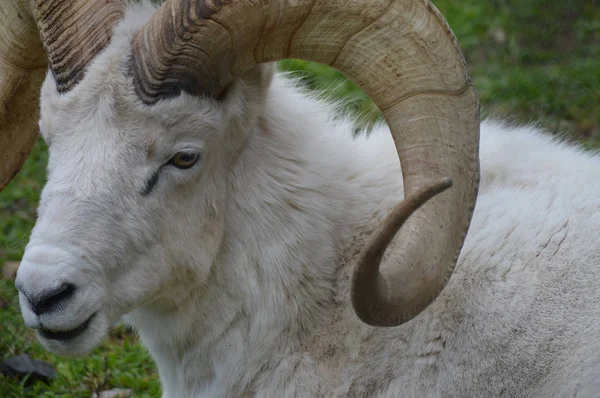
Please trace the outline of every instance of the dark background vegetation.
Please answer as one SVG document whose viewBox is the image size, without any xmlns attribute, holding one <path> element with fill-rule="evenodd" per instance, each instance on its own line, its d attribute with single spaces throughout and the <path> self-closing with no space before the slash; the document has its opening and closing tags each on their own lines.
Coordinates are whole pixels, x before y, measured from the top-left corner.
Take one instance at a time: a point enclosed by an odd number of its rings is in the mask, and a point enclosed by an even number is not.
<svg viewBox="0 0 600 398">
<path fill-rule="evenodd" d="M 598 0 L 433 0 L 452 27 L 460 42 L 481 100 L 483 114 L 505 117 L 516 123 L 539 122 L 551 132 L 578 141 L 590 148 L 600 147 L 600 5 Z M 11 281 L 0 280 L 0 361 L 10 356 L 25 353 L 53 364 L 59 374 L 51 385 L 37 384 L 27 387 L 25 382 L 0 376 L 0 397 L 89 397 L 91 392 L 116 387 L 133 389 L 136 396 L 160 396 L 160 389 L 155 367 L 144 348 L 140 346 L 134 334 L 120 326 L 115 328 L 105 343 L 85 359 L 68 359 L 56 357 L 44 351 L 35 340 L 32 332 L 24 327 L 19 311 L 16 291 Z M 20 173 L 0 195 L 0 263 L 11 260 L 19 260 L 36 217 L 36 208 L 40 191 L 44 184 L 47 155 L 45 144 L 40 140 Z M 281 68 L 301 78 L 308 87 L 323 92 L 332 99 L 347 101 L 349 110 L 367 126 L 379 118 L 378 110 L 361 91 L 338 72 L 320 65 L 296 60 L 287 60 L 280 63 Z"/>
</svg>

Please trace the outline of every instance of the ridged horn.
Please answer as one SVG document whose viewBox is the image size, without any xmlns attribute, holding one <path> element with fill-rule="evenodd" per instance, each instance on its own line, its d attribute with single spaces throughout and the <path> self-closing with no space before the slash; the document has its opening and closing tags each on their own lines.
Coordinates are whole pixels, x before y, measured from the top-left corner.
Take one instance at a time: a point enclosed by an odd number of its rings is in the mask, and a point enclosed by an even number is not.
<svg viewBox="0 0 600 398">
<path fill-rule="evenodd" d="M 34 0 L 33 14 L 36 20 L 42 42 L 48 56 L 49 67 L 53 74 L 59 92 L 64 93 L 73 88 L 84 76 L 85 67 L 96 55 L 110 43 L 114 24 L 122 18 L 125 5 L 123 0 Z"/>
</svg>

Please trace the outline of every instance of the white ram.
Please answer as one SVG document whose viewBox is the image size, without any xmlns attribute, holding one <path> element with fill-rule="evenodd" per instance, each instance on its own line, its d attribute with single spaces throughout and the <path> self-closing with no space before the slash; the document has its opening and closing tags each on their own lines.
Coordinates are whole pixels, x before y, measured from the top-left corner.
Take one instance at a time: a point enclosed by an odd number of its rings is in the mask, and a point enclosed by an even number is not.
<svg viewBox="0 0 600 398">
<path fill-rule="evenodd" d="M 105 336 L 110 325 L 122 317 L 135 328 L 158 365 L 165 396 L 271 397 L 354 396 L 375 397 L 594 396 L 600 389 L 600 249 L 596 235 L 600 217 L 600 157 L 549 139 L 534 128 L 513 128 L 484 121 L 478 150 L 477 104 L 451 34 L 427 0 L 343 2 L 277 1 L 271 10 L 251 1 L 200 3 L 193 13 L 182 8 L 187 2 L 169 1 L 157 14 L 149 4 L 128 8 L 121 23 L 123 9 L 119 1 L 37 1 L 32 12 L 26 0 L 0 4 L 1 98 L 12 107 L 0 115 L 1 185 L 11 178 L 36 134 L 31 115 L 45 66 L 36 29 L 42 34 L 50 68 L 41 90 L 40 130 L 49 145 L 48 181 L 41 198 L 39 217 L 17 276 L 24 319 L 50 351 L 66 355 L 84 355 Z M 332 118 L 334 109 L 302 93 L 268 64 L 254 67 L 243 40 L 255 34 L 251 53 L 263 60 L 275 60 L 290 26 L 297 30 L 286 53 L 324 60 L 330 50 L 319 41 L 326 32 L 335 43 L 367 51 L 363 58 L 355 51 L 331 60 L 367 88 L 383 110 L 391 129 L 381 125 L 370 137 L 351 138 L 352 122 Z M 389 246 L 381 274 L 377 272 L 378 258 L 405 217 L 418 208 Z M 463 243 L 477 191 L 479 151 L 481 184 L 468 235 Z M 178 36 L 196 22 L 189 35 L 197 45 L 185 46 Z M 455 185 L 420 208 L 423 201 L 448 187 L 447 174 Z M 405 179 L 403 184 L 391 131 L 395 134 Z M 242 41 L 230 41 L 211 34 L 224 31 Z M 372 38 L 362 47 L 352 41 L 364 34 Z M 300 25 L 291 19 L 288 8 L 298 8 Z M 265 16 L 277 9 L 277 29 Z M 409 184 L 408 201 L 394 208 Z M 244 53 L 233 59 L 223 48 Z M 463 246 L 453 276 L 444 287 Z M 365 15 L 370 6 L 378 17 Z"/>
</svg>

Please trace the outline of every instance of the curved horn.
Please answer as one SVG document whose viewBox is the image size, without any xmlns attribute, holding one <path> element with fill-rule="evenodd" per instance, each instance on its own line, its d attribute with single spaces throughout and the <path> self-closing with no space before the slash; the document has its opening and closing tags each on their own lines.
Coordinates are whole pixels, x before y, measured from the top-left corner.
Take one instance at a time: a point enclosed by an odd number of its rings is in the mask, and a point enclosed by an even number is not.
<svg viewBox="0 0 600 398">
<path fill-rule="evenodd" d="M 363 251 L 353 277 L 352 300 L 355 311 L 364 322 L 376 326 L 393 326 L 405 322 L 418 314 L 432 302 L 444 287 L 454 268 L 469 226 L 475 203 L 479 178 L 478 148 L 479 128 L 479 106 L 458 43 L 444 19 L 428 0 L 261 0 L 168 0 L 134 39 L 132 69 L 135 87 L 141 99 L 149 105 L 183 91 L 193 94 L 218 96 L 234 77 L 260 63 L 289 58 L 298 58 L 323 63 L 339 69 L 366 91 L 382 111 L 392 133 L 401 162 L 406 200 L 395 209 L 381 228 L 376 230 Z M 390 231 L 399 233 L 398 245 L 380 270 L 381 255 L 394 234 Z M 423 204 L 430 198 L 447 188 L 450 183 L 442 177 L 451 177 L 453 188 Z"/>
<path fill-rule="evenodd" d="M 28 0 L 18 1 L 0 1 L 0 190 L 2 190 L 20 169 L 35 142 L 37 137 L 38 103 L 40 87 L 46 71 L 46 59 Z"/>
<path fill-rule="evenodd" d="M 90 1 L 86 0 L 1 0 L 0 5 L 0 190 L 4 188 L 21 167 L 36 140 L 39 114 L 38 100 L 41 84 L 44 78 L 47 66 L 49 66 L 56 80 L 58 91 L 63 93 L 69 90 L 82 79 L 85 67 L 90 60 L 110 42 L 113 24 L 121 18 L 124 5 L 121 0 Z"/>
</svg>

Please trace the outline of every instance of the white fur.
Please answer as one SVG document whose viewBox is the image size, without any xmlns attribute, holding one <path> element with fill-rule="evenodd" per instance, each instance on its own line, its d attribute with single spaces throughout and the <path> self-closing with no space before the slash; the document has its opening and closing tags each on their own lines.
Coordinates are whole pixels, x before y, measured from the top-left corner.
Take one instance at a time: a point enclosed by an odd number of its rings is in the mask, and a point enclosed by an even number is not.
<svg viewBox="0 0 600 398">
<path fill-rule="evenodd" d="M 367 397 L 504 396 L 593 396 L 600 387 L 600 248 L 595 234 L 600 222 L 600 157 L 554 140 L 532 127 L 514 128 L 486 121 L 481 127 L 481 186 L 473 221 L 453 277 L 439 298 L 415 319 L 397 328 L 371 328 L 358 321 L 350 306 L 348 280 L 356 252 L 386 211 L 403 197 L 398 159 L 388 129 L 381 125 L 368 137 L 351 138 L 351 121 L 333 118 L 333 108 L 302 93 L 279 75 L 270 84 L 270 66 L 251 71 L 233 85 L 223 103 L 185 95 L 147 107 L 138 100 L 125 70 L 131 36 L 148 18 L 153 9 L 145 5 L 134 8 L 116 30 L 112 44 L 90 64 L 83 81 L 67 94 L 58 95 L 51 74 L 45 79 L 41 99 L 41 130 L 50 146 L 49 178 L 40 202 L 40 216 L 23 259 L 16 283 L 30 294 L 68 282 L 77 285 L 76 296 L 61 309 L 35 317 L 21 295 L 23 315 L 28 326 L 72 329 L 96 311 L 88 332 L 67 343 L 40 339 L 49 350 L 66 355 L 81 355 L 92 349 L 121 316 L 136 329 L 158 365 L 165 397 L 256 397 L 363 396 Z M 165 166 L 154 189 L 147 197 L 140 194 L 149 176 L 182 147 L 204 152 L 202 164 L 184 172 Z"/>
</svg>

